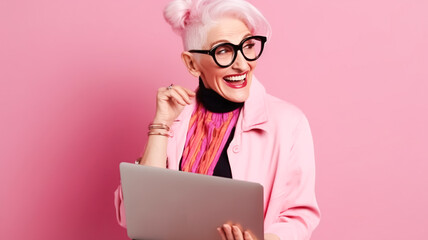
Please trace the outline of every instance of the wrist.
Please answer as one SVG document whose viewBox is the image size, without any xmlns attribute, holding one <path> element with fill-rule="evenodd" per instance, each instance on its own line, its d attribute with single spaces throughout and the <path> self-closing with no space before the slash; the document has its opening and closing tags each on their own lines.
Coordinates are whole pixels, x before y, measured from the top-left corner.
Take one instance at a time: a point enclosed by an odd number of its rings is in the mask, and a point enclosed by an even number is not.
<svg viewBox="0 0 428 240">
<path fill-rule="evenodd" d="M 160 124 L 164 124 L 168 126 L 169 127 L 171 126 L 174 120 L 172 118 L 172 120 L 165 118 L 156 116 L 152 122 L 151 124 L 153 123 Z"/>
</svg>

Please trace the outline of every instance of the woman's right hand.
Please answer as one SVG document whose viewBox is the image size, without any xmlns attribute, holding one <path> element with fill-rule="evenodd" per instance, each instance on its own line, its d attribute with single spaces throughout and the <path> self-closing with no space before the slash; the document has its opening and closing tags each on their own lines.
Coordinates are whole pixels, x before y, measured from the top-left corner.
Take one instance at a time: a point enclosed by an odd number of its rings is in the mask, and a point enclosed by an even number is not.
<svg viewBox="0 0 428 240">
<path fill-rule="evenodd" d="M 166 124 L 170 127 L 173 122 L 179 115 L 186 105 L 190 104 L 195 96 L 195 92 L 186 88 L 176 85 L 169 87 L 163 87 L 159 88 L 157 94 L 156 113 L 155 118 L 153 122 L 158 123 L 162 123 Z"/>
</svg>

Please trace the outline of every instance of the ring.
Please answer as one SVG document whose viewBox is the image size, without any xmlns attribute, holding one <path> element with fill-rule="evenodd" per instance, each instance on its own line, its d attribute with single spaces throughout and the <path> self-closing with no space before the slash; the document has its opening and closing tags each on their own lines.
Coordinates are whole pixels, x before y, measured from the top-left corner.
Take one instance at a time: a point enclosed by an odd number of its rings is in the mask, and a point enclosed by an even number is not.
<svg viewBox="0 0 428 240">
<path fill-rule="evenodd" d="M 171 90 L 173 86 L 173 84 L 170 84 L 167 88 L 167 90 Z"/>
</svg>

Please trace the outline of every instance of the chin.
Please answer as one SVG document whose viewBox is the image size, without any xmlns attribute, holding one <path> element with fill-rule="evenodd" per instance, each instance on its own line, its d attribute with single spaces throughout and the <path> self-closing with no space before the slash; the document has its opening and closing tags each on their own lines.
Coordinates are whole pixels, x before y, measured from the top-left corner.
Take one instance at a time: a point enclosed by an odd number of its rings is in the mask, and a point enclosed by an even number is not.
<svg viewBox="0 0 428 240">
<path fill-rule="evenodd" d="M 246 92 L 242 92 L 238 93 L 228 94 L 224 96 L 223 97 L 228 100 L 234 102 L 240 103 L 244 102 L 248 99 L 249 95 L 249 88 Z"/>
<path fill-rule="evenodd" d="M 226 87 L 227 90 L 225 95 L 223 95 L 223 97 L 230 101 L 239 103 L 244 102 L 248 99 L 250 93 L 251 79 L 251 78 L 245 80 L 249 82 L 247 82 L 245 87 L 239 89 L 235 89 Z"/>
</svg>

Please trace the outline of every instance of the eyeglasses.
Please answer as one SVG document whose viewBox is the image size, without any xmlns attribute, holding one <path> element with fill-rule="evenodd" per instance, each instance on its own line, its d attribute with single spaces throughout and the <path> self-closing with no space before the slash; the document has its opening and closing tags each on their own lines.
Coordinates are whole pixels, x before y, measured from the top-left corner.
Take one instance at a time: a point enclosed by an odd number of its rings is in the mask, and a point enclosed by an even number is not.
<svg viewBox="0 0 428 240">
<path fill-rule="evenodd" d="M 248 61 L 254 61 L 258 59 L 261 55 L 263 51 L 265 42 L 267 41 L 267 38 L 263 36 L 252 36 L 242 40 L 239 45 L 235 45 L 231 43 L 223 43 L 213 47 L 211 50 L 189 50 L 189 52 L 194 53 L 198 53 L 211 55 L 217 65 L 223 68 L 231 66 L 234 62 L 237 56 L 237 52 L 240 51 L 245 59 Z"/>
</svg>

